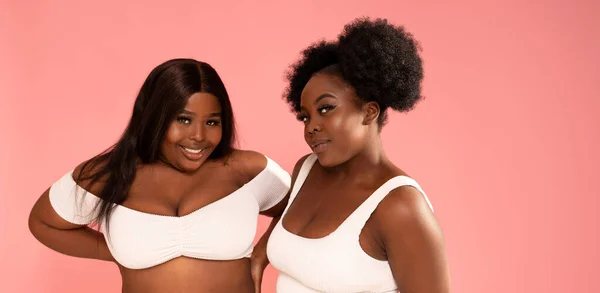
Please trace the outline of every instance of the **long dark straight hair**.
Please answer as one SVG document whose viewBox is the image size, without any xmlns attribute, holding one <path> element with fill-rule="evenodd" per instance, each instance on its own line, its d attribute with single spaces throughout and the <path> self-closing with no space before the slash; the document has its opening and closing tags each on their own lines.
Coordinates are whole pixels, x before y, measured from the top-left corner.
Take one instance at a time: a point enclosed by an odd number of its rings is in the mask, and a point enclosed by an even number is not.
<svg viewBox="0 0 600 293">
<path fill-rule="evenodd" d="M 153 69 L 143 84 L 135 101 L 132 115 L 128 125 L 119 140 L 111 147 L 83 164 L 78 178 L 74 178 L 76 182 L 87 181 L 91 185 L 101 180 L 103 184 L 101 193 L 96 195 L 102 199 L 95 208 L 95 219 L 97 224 L 106 223 L 107 230 L 111 214 L 115 206 L 124 202 L 127 198 L 139 164 L 147 164 L 159 161 L 161 144 L 170 125 L 185 106 L 189 97 L 195 93 L 209 93 L 217 97 L 222 109 L 222 139 L 208 158 L 219 158 L 229 155 L 233 150 L 235 142 L 235 126 L 233 112 L 228 94 L 222 81 L 215 69 L 207 63 L 191 59 L 174 59 L 165 62 Z"/>
</svg>

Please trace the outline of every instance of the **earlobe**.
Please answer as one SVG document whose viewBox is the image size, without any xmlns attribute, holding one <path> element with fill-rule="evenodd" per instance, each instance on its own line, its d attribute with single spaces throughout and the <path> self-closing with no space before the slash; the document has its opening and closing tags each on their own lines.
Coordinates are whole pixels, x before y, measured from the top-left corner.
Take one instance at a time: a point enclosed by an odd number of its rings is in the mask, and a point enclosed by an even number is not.
<svg viewBox="0 0 600 293">
<path fill-rule="evenodd" d="M 363 105 L 363 111 L 365 115 L 363 122 L 364 126 L 372 123 L 375 122 L 380 114 L 380 109 L 379 105 L 375 102 L 368 102 Z"/>
</svg>

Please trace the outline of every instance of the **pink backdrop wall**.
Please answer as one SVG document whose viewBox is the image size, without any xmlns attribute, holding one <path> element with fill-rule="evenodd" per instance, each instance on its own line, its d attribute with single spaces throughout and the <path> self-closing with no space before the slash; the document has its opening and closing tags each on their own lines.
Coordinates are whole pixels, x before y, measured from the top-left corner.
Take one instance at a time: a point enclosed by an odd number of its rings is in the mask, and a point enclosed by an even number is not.
<svg viewBox="0 0 600 293">
<path fill-rule="evenodd" d="M 243 148 L 261 151 L 274 159 L 290 172 L 296 159 L 309 151 L 302 140 L 302 127 L 287 110 L 287 105 L 281 100 L 283 71 L 297 56 L 298 50 L 321 37 L 335 37 L 344 23 L 359 15 L 380 16 L 405 25 L 423 43 L 426 77 L 424 85 L 425 100 L 409 115 L 393 114 L 383 134 L 389 156 L 421 182 L 431 198 L 446 236 L 455 293 L 539 292 L 600 292 L 597 276 L 599 237 L 597 170 L 600 160 L 599 100 L 600 50 L 600 5 L 591 1 L 496 1 L 495 5 L 472 1 L 170 1 L 166 4 L 153 4 L 148 1 L 0 1 L 0 207 L 0 292 L 118 292 L 121 280 L 116 266 L 58 255 L 36 242 L 27 229 L 27 215 L 36 198 L 59 176 L 78 163 L 109 146 L 122 131 L 128 119 L 135 94 L 146 75 L 157 64 L 173 57 L 192 57 L 212 63 L 221 74 L 232 97 Z M 274 292 L 275 271 L 269 267 L 264 283 L 264 292 Z"/>
</svg>

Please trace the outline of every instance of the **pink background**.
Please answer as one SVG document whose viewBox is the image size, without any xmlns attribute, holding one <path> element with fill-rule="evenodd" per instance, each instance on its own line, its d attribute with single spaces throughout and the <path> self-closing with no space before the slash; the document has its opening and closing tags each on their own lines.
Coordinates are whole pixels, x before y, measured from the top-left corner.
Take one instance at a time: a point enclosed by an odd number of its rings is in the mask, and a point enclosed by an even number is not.
<svg viewBox="0 0 600 293">
<path fill-rule="evenodd" d="M 495 5 L 480 1 L 206 1 L 136 1 L 0 1 L 0 207 L 0 292 L 118 292 L 121 278 L 115 265 L 62 256 L 37 243 L 27 229 L 27 215 L 36 198 L 60 175 L 113 143 L 127 123 L 136 92 L 151 68 L 173 57 L 192 57 L 212 63 L 221 74 L 232 97 L 243 148 L 262 151 L 291 172 L 294 162 L 309 150 L 302 140 L 302 129 L 280 97 L 284 87 L 283 72 L 296 58 L 299 50 L 321 37 L 334 37 L 349 20 L 362 15 L 387 17 L 395 23 L 404 24 L 422 42 L 426 76 L 424 84 L 425 100 L 409 115 L 393 114 L 383 134 L 388 155 L 420 182 L 431 198 L 446 236 L 454 292 L 466 293 L 533 292 L 600 292 L 598 277 L 599 246 L 597 169 L 600 162 L 599 86 L 594 84 L 600 74 L 600 6 L 597 1 L 496 1 Z M 275 271 L 269 266 L 264 283 L 264 292 L 274 292 Z M 262 219 L 260 233 L 268 223 Z"/>
</svg>

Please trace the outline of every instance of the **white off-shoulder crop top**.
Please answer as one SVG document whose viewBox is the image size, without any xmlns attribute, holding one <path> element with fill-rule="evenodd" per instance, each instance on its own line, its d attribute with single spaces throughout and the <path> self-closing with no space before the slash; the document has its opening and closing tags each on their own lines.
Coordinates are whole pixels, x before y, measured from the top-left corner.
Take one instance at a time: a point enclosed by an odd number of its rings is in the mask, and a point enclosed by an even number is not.
<svg viewBox="0 0 600 293">
<path fill-rule="evenodd" d="M 243 186 L 227 196 L 184 216 L 179 217 L 150 214 L 118 205 L 114 209 L 110 219 L 110 230 L 105 235 L 109 250 L 118 263 L 129 269 L 143 269 L 152 267 L 182 256 L 193 258 L 212 260 L 232 260 L 247 257 L 251 254 L 257 225 L 259 211 L 264 211 L 279 203 L 288 192 L 291 182 L 290 175 L 275 162 L 267 157 L 267 165 L 257 176 Z M 83 189 L 77 187 L 71 172 L 66 174 L 51 186 L 49 196 L 52 207 L 60 217 L 69 222 L 81 225 L 91 224 L 93 219 L 92 210 L 100 198 L 88 192 L 84 196 Z M 101 228 L 106 225 L 100 225 L 101 232 L 106 232 Z"/>
</svg>

